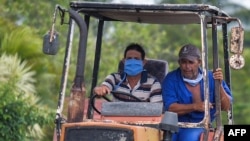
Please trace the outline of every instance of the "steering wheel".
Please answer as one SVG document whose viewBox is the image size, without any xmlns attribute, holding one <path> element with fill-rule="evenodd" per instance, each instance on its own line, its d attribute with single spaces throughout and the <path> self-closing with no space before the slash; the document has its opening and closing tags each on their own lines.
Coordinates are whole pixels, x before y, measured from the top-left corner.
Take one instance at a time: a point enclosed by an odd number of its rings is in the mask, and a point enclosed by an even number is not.
<svg viewBox="0 0 250 141">
<path fill-rule="evenodd" d="M 112 91 L 109 93 L 113 94 L 114 97 L 120 101 L 129 102 L 144 102 L 144 101 L 135 96 L 131 94 L 126 93 L 122 92 Z"/>
<path fill-rule="evenodd" d="M 111 100 L 105 96 L 101 96 L 94 94 L 90 99 L 91 105 L 95 112 L 98 112 L 96 113 L 101 114 L 101 112 L 96 108 L 95 103 L 96 102 L 94 102 L 97 97 L 101 97 L 106 100 L 106 101 L 111 102 Z"/>
<path fill-rule="evenodd" d="M 128 94 L 123 92 L 111 91 L 110 93 L 117 99 L 124 102 L 146 102 L 142 100 L 135 96 L 131 94 Z M 97 97 L 100 97 L 104 99 L 109 102 L 112 102 L 112 100 L 111 100 L 105 96 L 101 96 L 94 94 L 91 98 L 90 100 L 92 107 L 96 113 L 97 112 L 99 114 L 101 114 L 101 112 L 96 108 L 95 103 L 96 102 L 94 102 Z"/>
</svg>

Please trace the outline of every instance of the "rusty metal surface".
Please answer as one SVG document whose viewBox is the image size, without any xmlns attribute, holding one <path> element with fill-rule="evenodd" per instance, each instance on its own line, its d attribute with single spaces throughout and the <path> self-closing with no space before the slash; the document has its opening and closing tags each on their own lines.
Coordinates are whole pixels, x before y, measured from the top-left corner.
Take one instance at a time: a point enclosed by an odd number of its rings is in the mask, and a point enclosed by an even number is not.
<svg viewBox="0 0 250 141">
<path fill-rule="evenodd" d="M 84 112 L 84 108 L 85 106 L 84 107 L 85 95 L 86 91 L 84 86 L 81 87 L 83 88 L 77 88 L 73 86 L 71 90 L 70 98 L 68 104 L 68 109 L 67 122 L 79 122 L 83 121 Z"/>
<path fill-rule="evenodd" d="M 241 27 L 233 27 L 231 30 L 231 38 L 230 42 L 231 44 L 230 51 L 233 53 L 242 54 L 243 52 L 243 45 L 244 29 Z"/>
</svg>

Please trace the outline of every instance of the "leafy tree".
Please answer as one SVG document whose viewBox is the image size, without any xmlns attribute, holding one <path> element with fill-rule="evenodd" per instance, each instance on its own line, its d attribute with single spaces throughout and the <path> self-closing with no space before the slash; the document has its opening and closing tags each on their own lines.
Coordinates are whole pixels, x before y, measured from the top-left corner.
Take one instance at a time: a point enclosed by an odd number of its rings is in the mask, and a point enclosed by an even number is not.
<svg viewBox="0 0 250 141">
<path fill-rule="evenodd" d="M 20 141 L 37 139 L 41 139 L 43 136 L 41 127 L 52 123 L 52 119 L 50 110 L 40 105 L 37 105 L 37 97 L 34 95 L 36 91 L 34 85 L 35 81 L 34 76 L 35 73 L 32 71 L 30 71 L 31 68 L 27 66 L 27 62 L 23 61 L 23 62 L 16 56 L 18 55 L 13 56 L 9 56 L 3 53 L 0 58 L 0 69 L 1 73 L 0 76 L 0 96 L 2 101 L 0 104 L 0 121 L 1 119 L 0 126 L 0 138 L 3 140 L 11 140 Z"/>
</svg>

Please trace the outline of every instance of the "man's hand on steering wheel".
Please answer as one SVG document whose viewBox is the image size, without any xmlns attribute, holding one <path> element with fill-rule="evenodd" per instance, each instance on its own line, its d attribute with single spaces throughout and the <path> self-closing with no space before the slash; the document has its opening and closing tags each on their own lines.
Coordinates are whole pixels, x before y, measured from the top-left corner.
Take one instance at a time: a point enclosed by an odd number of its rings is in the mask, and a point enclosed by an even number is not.
<svg viewBox="0 0 250 141">
<path fill-rule="evenodd" d="M 96 95 L 103 96 L 110 93 L 110 91 L 109 87 L 105 86 L 106 85 L 102 85 L 94 88 L 94 92 Z"/>
<path fill-rule="evenodd" d="M 124 102 L 144 102 L 144 101 L 135 96 L 131 94 L 123 93 L 125 92 L 110 91 L 111 94 L 117 99 Z M 91 97 L 90 101 L 92 106 L 94 110 L 95 111 L 99 114 L 101 114 L 101 112 L 96 108 L 95 103 L 96 102 L 94 102 L 96 98 L 101 96 L 104 99 L 109 102 L 113 101 L 111 100 L 110 99 L 106 97 L 106 93 L 105 95 L 100 95 L 100 92 L 99 94 L 95 94 Z"/>
</svg>

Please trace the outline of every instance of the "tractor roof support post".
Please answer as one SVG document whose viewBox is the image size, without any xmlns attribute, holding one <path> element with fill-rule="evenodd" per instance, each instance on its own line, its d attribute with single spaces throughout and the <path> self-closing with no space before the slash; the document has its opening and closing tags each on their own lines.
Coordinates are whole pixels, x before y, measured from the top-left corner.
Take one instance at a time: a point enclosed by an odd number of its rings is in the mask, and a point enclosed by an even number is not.
<svg viewBox="0 0 250 141">
<path fill-rule="evenodd" d="M 224 73 L 225 77 L 225 81 L 229 88 L 231 89 L 231 74 L 229 62 L 229 50 L 228 39 L 227 24 L 225 23 L 222 24 L 223 35 L 223 39 L 224 55 L 224 63 L 225 75 Z M 233 118 L 233 107 L 231 103 L 230 110 L 229 109 L 227 117 L 228 119 L 228 124 L 231 125 L 234 123 Z"/>
<path fill-rule="evenodd" d="M 207 25 L 206 16 L 204 12 L 200 17 L 201 33 L 202 47 L 201 52 L 202 50 L 202 62 L 203 78 L 204 82 L 203 87 L 204 85 L 203 93 L 204 91 L 205 110 L 204 118 L 203 120 L 205 132 L 203 140 L 206 141 L 208 140 L 209 127 L 210 121 L 210 113 L 208 112 L 209 110 L 209 87 L 208 70 L 208 55 L 207 38 L 207 31 L 206 29 Z"/>
<path fill-rule="evenodd" d="M 91 89 L 91 92 L 89 97 L 91 98 L 93 95 L 93 88 L 96 86 L 97 82 L 98 75 L 99 69 L 99 65 L 101 53 L 101 49 L 102 41 L 103 30 L 104 20 L 99 20 L 98 29 L 96 44 L 96 48 L 94 64 L 92 79 L 93 78 Z M 89 101 L 88 107 L 87 116 L 89 119 L 93 118 L 93 110 L 90 102 Z"/>
<path fill-rule="evenodd" d="M 59 141 L 61 133 L 61 125 L 62 119 L 61 114 L 63 109 L 65 94 L 67 82 L 69 67 L 70 61 L 70 57 L 72 46 L 73 35 L 74 27 L 74 21 L 71 19 L 69 22 L 69 28 L 68 32 L 67 43 L 65 53 L 64 61 L 63 66 L 64 64 L 63 69 L 61 81 L 60 88 L 59 98 L 57 111 L 56 116 L 56 117 L 55 121 L 56 125 L 57 141 Z"/>
</svg>

